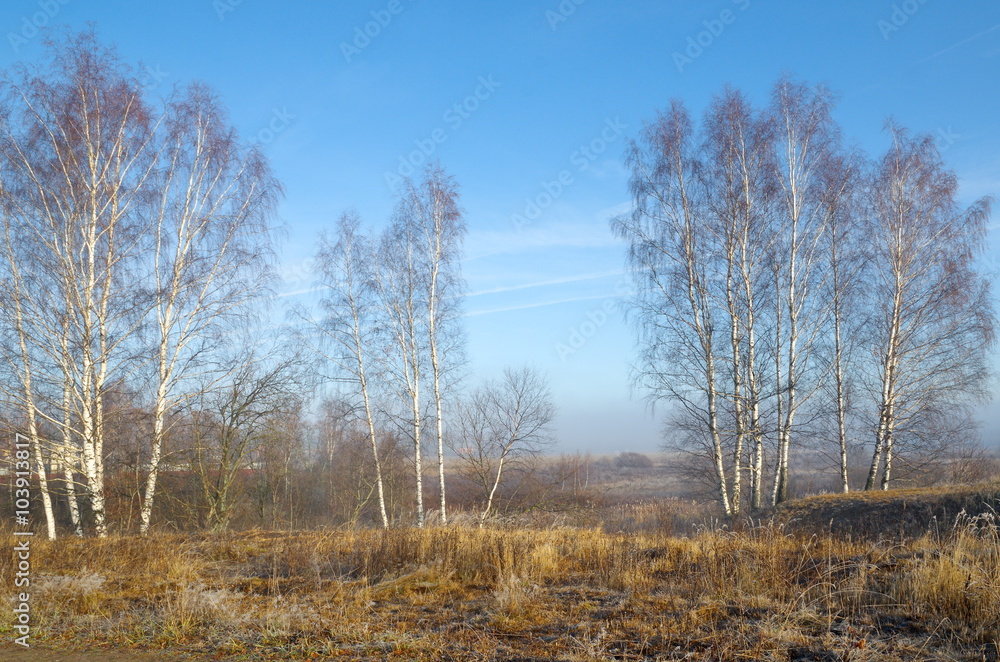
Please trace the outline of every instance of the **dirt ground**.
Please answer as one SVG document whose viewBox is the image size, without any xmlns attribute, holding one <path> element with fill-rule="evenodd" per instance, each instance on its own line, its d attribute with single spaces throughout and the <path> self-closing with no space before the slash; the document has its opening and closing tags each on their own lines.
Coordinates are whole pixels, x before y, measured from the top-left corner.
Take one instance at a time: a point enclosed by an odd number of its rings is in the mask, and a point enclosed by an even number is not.
<svg viewBox="0 0 1000 662">
<path fill-rule="evenodd" d="M 203 662 L 209 659 L 204 657 L 182 656 L 172 655 L 168 653 L 141 653 L 99 649 L 75 651 L 56 651 L 33 647 L 26 649 L 20 646 L 3 643 L 0 647 L 0 660 L 7 662 Z"/>
</svg>

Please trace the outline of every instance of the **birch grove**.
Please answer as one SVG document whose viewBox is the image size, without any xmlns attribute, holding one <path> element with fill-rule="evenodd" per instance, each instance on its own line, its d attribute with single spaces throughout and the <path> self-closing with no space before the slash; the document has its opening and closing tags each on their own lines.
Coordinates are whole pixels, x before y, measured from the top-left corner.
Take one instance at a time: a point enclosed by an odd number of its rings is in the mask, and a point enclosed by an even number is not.
<svg viewBox="0 0 1000 662">
<path fill-rule="evenodd" d="M 968 427 L 968 407 L 981 395 L 995 322 L 985 277 L 975 269 L 989 215 L 988 200 L 961 210 L 955 200 L 957 185 L 929 137 L 916 137 L 890 123 L 888 132 L 893 144 L 877 165 L 846 149 L 833 115 L 835 97 L 826 89 L 784 77 L 775 86 L 769 106 L 758 109 L 737 90 L 726 89 L 714 99 L 698 128 L 680 100 L 648 124 L 628 152 L 633 210 L 612 220 L 612 230 L 628 244 L 627 262 L 637 289 L 627 308 L 640 345 L 634 380 L 652 402 L 670 405 L 668 438 L 711 478 L 715 498 L 728 516 L 789 499 L 796 454 L 828 452 L 815 438 L 817 430 L 831 429 L 840 491 L 850 490 L 850 470 L 861 467 L 858 436 L 868 429 L 874 442 L 865 489 L 888 488 L 901 448 L 912 466 L 922 453 L 943 451 L 944 430 Z"/>
<path fill-rule="evenodd" d="M 44 269 L 54 276 L 47 290 L 40 281 L 25 282 L 22 292 L 33 299 L 33 324 L 44 327 L 32 336 L 51 385 L 69 385 L 69 403 L 77 426 L 74 437 L 79 446 L 94 529 L 99 537 L 108 534 L 104 488 L 105 395 L 109 387 L 134 369 L 143 308 L 142 293 L 125 284 L 135 278 L 144 245 L 139 210 L 154 168 L 150 148 L 151 119 L 140 97 L 140 87 L 129 80 L 113 56 L 84 35 L 54 47 L 49 78 L 23 68 L 11 73 L 5 81 L 7 120 L 3 137 L 3 149 L 8 217 L 14 217 L 18 231 L 36 239 L 24 265 L 9 265 L 9 273 L 38 274 Z M 36 404 L 28 407 L 30 420 L 36 412 L 57 426 L 65 421 L 54 409 L 41 410 Z M 62 337 L 69 351 L 59 345 Z"/>
<path fill-rule="evenodd" d="M 316 270 L 322 318 L 315 322 L 305 310 L 298 313 L 321 336 L 316 348 L 325 361 L 336 369 L 330 378 L 350 391 L 345 396 L 358 402 L 356 408 L 368 433 L 382 525 L 388 527 L 378 439 L 390 429 L 408 439 L 411 451 L 417 526 L 425 525 L 423 448 L 428 430 L 436 446 L 440 524 L 447 524 L 445 452 L 450 400 L 463 363 L 463 336 L 460 322 L 462 288 L 460 265 L 465 226 L 455 182 L 438 166 L 431 166 L 419 182 L 406 181 L 388 226 L 374 239 L 362 235 L 357 214 L 342 215 L 334 237 L 323 237 Z"/>
<path fill-rule="evenodd" d="M 8 370 L 19 376 L 14 401 L 23 412 L 34 446 L 50 533 L 54 535 L 44 463 L 62 468 L 74 532 L 84 531 L 78 496 L 86 499 L 91 528 L 99 537 L 109 534 L 105 489 L 105 441 L 113 393 L 132 393 L 138 406 L 149 404 L 153 422 L 144 452 L 148 457 L 140 514 L 140 531 L 149 529 L 162 450 L 169 431 L 168 413 L 205 386 L 204 373 L 219 369 L 212 359 L 226 325 L 250 318 L 246 305 L 266 293 L 274 204 L 280 191 L 260 153 L 242 144 L 225 122 L 224 111 L 209 90 L 196 85 L 174 94 L 159 108 L 149 100 L 136 74 L 89 32 L 48 42 L 49 61 L 41 68 L 16 67 L 4 74 L 0 142 L 4 236 L 3 279 L 11 284 L 11 306 L 4 308 Z M 49 432 L 43 441 L 38 429 L 42 423 Z"/>
</svg>

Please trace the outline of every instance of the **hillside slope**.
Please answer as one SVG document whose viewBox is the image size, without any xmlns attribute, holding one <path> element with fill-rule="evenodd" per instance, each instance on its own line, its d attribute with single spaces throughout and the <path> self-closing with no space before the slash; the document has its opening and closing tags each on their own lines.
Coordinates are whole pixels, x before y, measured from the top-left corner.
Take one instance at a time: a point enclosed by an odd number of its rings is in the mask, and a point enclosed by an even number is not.
<svg viewBox="0 0 1000 662">
<path fill-rule="evenodd" d="M 930 532 L 943 532 L 953 527 L 961 512 L 970 517 L 983 516 L 1000 517 L 1000 484 L 988 485 L 934 487 L 812 496 L 787 502 L 775 509 L 774 518 L 790 530 L 806 533 L 828 532 L 837 535 L 849 535 L 861 538 L 884 538 L 915 537 Z"/>
</svg>

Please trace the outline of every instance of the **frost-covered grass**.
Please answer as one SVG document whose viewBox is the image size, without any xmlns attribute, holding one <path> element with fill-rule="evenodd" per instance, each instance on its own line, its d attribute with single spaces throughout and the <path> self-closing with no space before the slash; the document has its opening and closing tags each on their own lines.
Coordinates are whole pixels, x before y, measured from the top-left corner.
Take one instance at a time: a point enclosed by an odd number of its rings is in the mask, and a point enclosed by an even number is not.
<svg viewBox="0 0 1000 662">
<path fill-rule="evenodd" d="M 309 532 L 248 532 L 219 535 L 168 535 L 32 542 L 35 637 L 55 646 L 67 642 L 211 652 L 247 659 L 495 660 L 512 659 L 609 660 L 860 660 L 990 659 L 1000 638 L 1000 520 L 990 513 L 960 516 L 912 538 L 873 539 L 826 533 L 795 533 L 781 523 L 708 528 L 681 537 L 632 521 L 626 533 L 579 527 L 478 529 L 473 527 Z M 0 585 L 13 587 L 11 557 L 0 561 Z"/>
</svg>

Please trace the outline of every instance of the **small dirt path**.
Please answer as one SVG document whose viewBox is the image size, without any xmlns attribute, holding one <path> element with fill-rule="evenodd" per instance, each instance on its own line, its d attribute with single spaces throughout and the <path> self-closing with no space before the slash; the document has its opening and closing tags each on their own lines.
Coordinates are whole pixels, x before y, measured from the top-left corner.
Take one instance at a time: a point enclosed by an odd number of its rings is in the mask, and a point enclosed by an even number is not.
<svg viewBox="0 0 1000 662">
<path fill-rule="evenodd" d="M 27 648 L 5 644 L 0 644 L 0 659 L 4 662 L 204 662 L 210 658 L 172 654 L 167 652 L 157 653 L 141 653 L 137 652 L 96 649 L 76 651 L 59 651 L 35 647 Z"/>
</svg>

